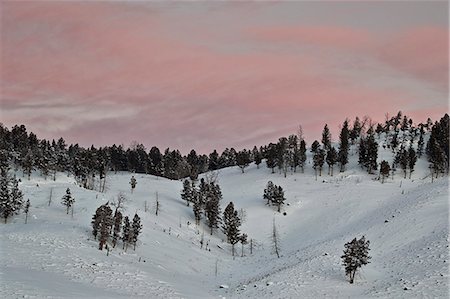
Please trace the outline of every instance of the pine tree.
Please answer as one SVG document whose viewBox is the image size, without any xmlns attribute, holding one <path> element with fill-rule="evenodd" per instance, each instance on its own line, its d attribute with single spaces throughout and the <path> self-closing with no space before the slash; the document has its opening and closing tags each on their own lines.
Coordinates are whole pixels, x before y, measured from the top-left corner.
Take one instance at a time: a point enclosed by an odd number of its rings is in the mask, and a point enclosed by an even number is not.
<svg viewBox="0 0 450 299">
<path fill-rule="evenodd" d="M 253 155 L 253 159 L 256 165 L 257 165 L 257 169 L 259 169 L 259 165 L 261 164 L 262 160 L 262 155 L 261 153 L 255 145 L 252 152 Z"/>
<path fill-rule="evenodd" d="M 324 150 L 327 151 L 330 149 L 331 145 L 331 134 L 329 129 L 326 123 L 325 125 L 322 134 L 322 142 Z"/>
<path fill-rule="evenodd" d="M 30 180 L 31 173 L 34 169 L 35 163 L 35 157 L 33 152 L 30 148 L 23 160 L 22 165 L 22 166 L 24 173 L 26 173 L 28 177 L 28 180 Z"/>
<path fill-rule="evenodd" d="M 131 225 L 128 216 L 125 216 L 124 219 L 122 234 L 123 247 L 126 251 L 126 247 L 127 249 L 131 234 Z"/>
<path fill-rule="evenodd" d="M 250 158 L 250 154 L 248 151 L 244 149 L 244 150 L 238 152 L 236 156 L 236 163 L 241 169 L 242 173 L 244 173 L 244 169 L 249 165 L 251 161 Z"/>
<path fill-rule="evenodd" d="M 23 204 L 23 194 L 21 190 L 19 189 L 18 184 L 18 180 L 17 180 L 15 175 L 14 175 L 11 181 L 11 188 L 10 192 L 11 200 L 12 213 L 14 214 L 18 214 Z"/>
<path fill-rule="evenodd" d="M 12 199 L 11 201 L 10 188 L 9 189 L 10 182 L 7 173 L 7 169 L 1 167 L 0 172 L 1 170 L 0 179 L 0 211 L 5 223 L 7 223 L 7 218 L 13 214 Z"/>
<path fill-rule="evenodd" d="M 362 129 L 362 125 L 359 118 L 360 117 L 356 117 L 354 123 L 353 122 L 353 127 L 349 134 L 349 138 L 351 139 L 352 144 L 354 144 L 357 138 L 360 137 Z"/>
<path fill-rule="evenodd" d="M 349 139 L 349 137 L 348 120 L 345 120 L 340 134 L 340 139 L 338 155 L 338 161 L 340 164 L 340 172 L 344 172 L 345 170 L 345 166 L 348 162 Z"/>
<path fill-rule="evenodd" d="M 238 216 L 238 212 L 234 208 L 233 202 L 230 202 L 227 206 L 223 214 L 223 222 L 222 229 L 224 233 L 227 237 L 227 241 L 232 245 L 232 256 L 234 256 L 234 245 L 240 241 L 240 233 L 239 228 L 241 224 L 241 221 Z"/>
<path fill-rule="evenodd" d="M 416 151 L 410 146 L 409 150 L 408 151 L 408 158 L 409 166 L 408 164 L 410 171 L 409 177 L 411 180 L 412 171 L 413 173 L 414 169 L 417 159 Z"/>
<path fill-rule="evenodd" d="M 268 147 L 268 149 L 266 153 L 266 163 L 268 168 L 271 168 L 273 174 L 274 172 L 274 168 L 276 167 L 277 163 L 277 145 L 272 143 L 270 143 Z"/>
<path fill-rule="evenodd" d="M 186 205 L 189 206 L 191 201 L 192 202 L 193 202 L 192 189 L 191 183 L 186 179 L 183 183 L 183 189 L 181 194 L 181 198 L 185 201 L 186 201 Z"/>
<path fill-rule="evenodd" d="M 137 181 L 135 177 L 133 175 L 130 180 L 131 190 L 131 192 L 132 194 L 137 184 Z"/>
<path fill-rule="evenodd" d="M 323 165 L 325 160 L 325 155 L 324 150 L 319 148 L 315 153 L 313 157 L 313 169 L 315 170 L 316 180 L 317 178 L 317 170 L 319 170 L 319 176 L 321 176 L 322 170 Z"/>
<path fill-rule="evenodd" d="M 62 198 L 62 202 L 61 202 L 65 207 L 66 205 L 66 214 L 69 214 L 69 210 L 74 204 L 75 200 L 76 199 L 72 197 L 71 192 L 69 188 L 66 189 L 66 193 Z"/>
<path fill-rule="evenodd" d="M 366 241 L 363 235 L 358 241 L 355 237 L 351 242 L 346 243 L 345 246 L 344 255 L 341 256 L 345 270 L 346 275 L 348 276 L 351 284 L 354 282 L 355 275 L 357 270 L 362 266 L 368 264 L 371 258 L 368 254 L 369 249 L 370 241 Z"/>
<path fill-rule="evenodd" d="M 122 221 L 123 217 L 121 212 L 117 210 L 114 216 L 114 221 L 113 236 L 112 241 L 113 249 L 116 245 L 117 241 L 119 238 L 122 225 Z"/>
<path fill-rule="evenodd" d="M 103 250 L 103 246 L 105 245 L 108 240 L 110 236 L 110 231 L 113 224 L 112 210 L 108 205 L 104 205 L 104 207 L 100 216 L 99 231 L 99 250 Z"/>
<path fill-rule="evenodd" d="M 281 186 L 275 186 L 274 191 L 273 197 L 272 201 L 275 206 L 277 206 L 277 211 L 280 212 L 281 212 L 281 205 L 283 205 L 285 200 L 284 193 L 284 192 Z"/>
<path fill-rule="evenodd" d="M 332 177 L 333 175 L 334 165 L 336 164 L 337 160 L 337 152 L 334 147 L 332 147 L 327 151 L 326 161 L 329 167 L 329 173 Z"/>
<path fill-rule="evenodd" d="M 219 228 L 220 218 L 220 201 L 222 196 L 219 185 L 215 185 L 214 183 L 210 183 L 207 189 L 206 196 L 205 210 L 205 214 L 207 221 L 208 226 L 210 229 L 210 234 L 212 235 L 215 229 Z"/>
<path fill-rule="evenodd" d="M 383 160 L 380 165 L 380 173 L 382 180 L 382 182 L 383 184 L 385 179 L 388 175 L 389 177 L 390 169 L 391 171 L 389 163 L 387 161 Z"/>
<path fill-rule="evenodd" d="M 131 240 L 134 246 L 134 251 L 135 249 L 139 234 L 141 233 L 142 227 L 140 220 L 140 218 L 136 213 L 133 218 L 132 227 L 132 236 Z"/>
<path fill-rule="evenodd" d="M 419 159 L 422 155 L 424 151 L 424 144 L 423 131 L 423 127 L 420 128 L 420 133 L 417 148 L 417 155 Z"/>
<path fill-rule="evenodd" d="M 304 140 L 302 140 L 300 141 L 299 154 L 299 166 L 300 166 L 302 170 L 302 174 L 304 171 L 304 166 L 307 159 L 306 152 L 306 144 Z"/>
<path fill-rule="evenodd" d="M 102 205 L 96 209 L 96 211 L 92 218 L 91 224 L 93 229 L 92 234 L 94 235 L 94 239 L 96 240 L 99 230 L 101 221 L 102 221 L 103 210 L 105 207 L 105 205 Z"/>
<path fill-rule="evenodd" d="M 264 189 L 264 192 L 263 199 L 267 200 L 266 205 L 270 205 L 272 202 L 274 195 L 275 186 L 272 181 L 269 181 L 267 184 L 266 189 Z"/>
<path fill-rule="evenodd" d="M 371 174 L 373 170 L 377 170 L 378 147 L 378 145 L 375 139 L 374 134 L 372 126 L 367 132 L 366 145 L 367 152 L 365 164 L 364 166 L 367 168 L 369 174 Z"/>
<path fill-rule="evenodd" d="M 26 216 L 25 220 L 25 224 L 27 224 L 28 212 L 29 212 L 30 204 L 30 200 L 28 199 L 24 207 L 24 212 Z"/>
</svg>

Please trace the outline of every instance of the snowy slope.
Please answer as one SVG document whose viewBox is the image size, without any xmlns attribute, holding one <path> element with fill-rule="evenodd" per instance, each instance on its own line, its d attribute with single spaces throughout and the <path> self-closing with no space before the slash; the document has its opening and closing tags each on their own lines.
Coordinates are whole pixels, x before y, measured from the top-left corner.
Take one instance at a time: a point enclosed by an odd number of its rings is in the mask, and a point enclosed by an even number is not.
<svg viewBox="0 0 450 299">
<path fill-rule="evenodd" d="M 411 181 L 399 173 L 382 185 L 374 175 L 368 175 L 356 165 L 356 156 L 353 156 L 347 171 L 331 177 L 325 173 L 316 181 L 310 165 L 305 168 L 305 173 L 289 174 L 287 178 L 277 173 L 273 174 L 264 166 L 258 169 L 252 164 L 243 175 L 238 167 L 232 167 L 219 171 L 218 180 L 223 192 L 222 211 L 231 200 L 237 209 L 243 208 L 247 216 L 241 229 L 254 240 L 254 251 L 251 256 L 247 245 L 244 257 L 232 257 L 229 245 L 223 242 L 224 236 L 220 232 L 211 237 L 204 223 L 199 229 L 193 223 L 193 211 L 179 198 L 183 183 L 147 175 L 136 175 L 138 184 L 133 195 L 129 189 L 130 173 L 109 174 L 107 192 L 102 194 L 77 187 L 71 178 L 61 173 L 55 182 L 34 176 L 31 181 L 24 180 L 20 186 L 32 205 L 28 224 L 24 224 L 24 215 L 15 216 L 7 225 L 1 224 L 0 285 L 0 298 L 290 298 L 347 297 L 444 298 L 448 297 L 448 178 L 440 178 L 431 183 L 425 159 L 420 160 Z M 97 207 L 118 195 L 119 190 L 125 192 L 128 198 L 125 214 L 133 216 L 136 211 L 141 216 L 144 229 L 136 250 L 122 251 L 121 243 L 106 257 L 106 251 L 99 251 L 91 235 L 90 221 Z M 353 285 L 347 282 L 340 259 L 345 243 L 363 235 L 371 242 L 371 263 L 363 268 Z M 285 216 L 266 206 L 262 198 L 263 190 L 269 180 L 283 187 L 289 205 L 284 206 Z M 69 186 L 76 199 L 74 218 L 66 214 L 59 200 Z M 281 243 L 281 259 L 272 253 L 270 237 L 273 218 L 277 225 Z M 153 207 L 157 191 L 161 206 L 160 214 L 156 217 Z M 203 231 L 210 250 L 200 249 L 200 239 Z M 53 187 L 53 201 L 48 207 L 48 198 Z M 379 157 L 393 158 L 386 150 Z M 144 213 L 145 200 L 151 209 Z M 229 288 L 218 288 L 224 284 Z"/>
</svg>

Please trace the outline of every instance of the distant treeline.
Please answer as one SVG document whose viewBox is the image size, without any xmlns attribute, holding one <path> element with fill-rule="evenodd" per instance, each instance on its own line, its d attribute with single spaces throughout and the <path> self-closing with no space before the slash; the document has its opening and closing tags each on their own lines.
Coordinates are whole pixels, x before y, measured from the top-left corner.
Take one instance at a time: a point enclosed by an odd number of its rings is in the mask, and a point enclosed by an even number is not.
<svg viewBox="0 0 450 299">
<path fill-rule="evenodd" d="M 243 170 L 253 161 L 259 166 L 264 158 L 268 167 L 273 169 L 277 168 L 285 174 L 289 170 L 295 172 L 298 167 L 303 170 L 307 156 L 306 145 L 301 128 L 297 134 L 279 138 L 278 142 L 258 147 L 237 151 L 233 148 L 227 148 L 220 154 L 215 150 L 208 155 L 198 153 L 194 150 L 184 157 L 179 150 L 165 149 L 163 153 L 155 145 L 148 152 L 143 144 L 135 143 L 127 148 L 115 145 L 97 148 L 93 146 L 85 149 L 77 144 L 67 145 L 64 139 L 52 140 L 40 139 L 32 132 L 28 133 L 25 125 L 16 125 L 9 129 L 0 123 L 0 166 L 13 166 L 16 170 L 20 169 L 29 177 L 32 171 L 39 170 L 44 177 L 53 176 L 58 172 L 72 173 L 81 186 L 92 189 L 97 178 L 100 182 L 100 189 L 104 189 L 102 182 L 109 171 L 125 171 L 149 174 L 174 179 L 189 177 L 195 180 L 200 173 L 237 165 Z M 340 171 L 344 171 L 350 144 L 358 147 L 373 146 L 372 135 L 385 133 L 385 146 L 390 147 L 395 154 L 404 144 L 405 138 L 409 138 L 408 144 L 415 143 L 418 156 L 425 152 L 430 162 L 430 167 L 434 173 L 448 173 L 449 163 L 449 117 L 446 113 L 440 120 L 433 123 L 430 119 L 425 123 L 414 125 L 413 120 L 399 112 L 393 117 L 386 117 L 386 122 L 374 124 L 369 118 L 360 119 L 356 117 L 351 128 L 348 119 L 343 123 L 337 149 L 331 146 L 331 134 L 326 124 L 324 128 L 321 145 L 317 140 L 312 143 L 313 162 L 315 170 L 320 164 L 320 170 L 324 162 L 340 165 Z M 369 152 L 362 154 L 360 163 L 371 170 L 377 169 L 377 162 L 370 159 Z M 424 134 L 431 132 L 424 151 Z M 370 142 L 364 145 L 364 141 Z"/>
</svg>

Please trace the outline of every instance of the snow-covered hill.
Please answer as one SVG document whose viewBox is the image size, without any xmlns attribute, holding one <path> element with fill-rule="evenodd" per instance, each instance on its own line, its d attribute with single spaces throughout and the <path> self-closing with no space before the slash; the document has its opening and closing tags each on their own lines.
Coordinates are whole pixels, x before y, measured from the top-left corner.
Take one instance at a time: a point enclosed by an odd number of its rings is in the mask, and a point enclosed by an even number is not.
<svg viewBox="0 0 450 299">
<path fill-rule="evenodd" d="M 130 173 L 109 174 L 107 193 L 100 193 L 79 188 L 70 177 L 60 173 L 55 182 L 34 176 L 31 181 L 24 179 L 20 186 L 32 204 L 28 224 L 24 224 L 24 215 L 14 216 L 7 225 L 1 223 L 0 298 L 270 298 L 300 298 L 341 297 L 444 298 L 448 296 L 449 231 L 448 226 L 448 178 L 440 178 L 431 183 L 426 160 L 420 159 L 411 180 L 403 178 L 401 173 L 381 184 L 376 175 L 368 175 L 356 165 L 356 156 L 353 156 L 347 171 L 332 177 L 324 174 L 316 181 L 310 165 L 301 173 L 290 174 L 285 178 L 279 174 L 273 174 L 264 165 L 258 169 L 252 164 L 243 175 L 238 167 L 219 170 L 218 182 L 223 192 L 222 211 L 231 200 L 237 209 L 244 209 L 246 216 L 241 228 L 253 241 L 253 254 L 245 246 L 244 257 L 240 257 L 241 247 L 237 246 L 239 256 L 233 257 L 222 233 L 210 236 L 204 223 L 199 227 L 195 227 L 192 209 L 179 198 L 183 183 L 147 175 L 136 175 L 138 183 L 133 195 L 129 189 Z M 136 250 L 123 251 L 121 243 L 107 255 L 105 250 L 100 251 L 91 234 L 91 218 L 97 207 L 116 197 L 119 191 L 124 191 L 128 199 L 124 214 L 133 216 L 136 211 L 141 217 L 144 229 Z M 346 242 L 363 235 L 371 242 L 371 263 L 363 268 L 354 285 L 348 284 L 340 258 Z M 284 215 L 267 206 L 262 198 L 264 188 L 269 180 L 283 187 L 288 202 L 283 208 Z M 66 214 L 60 200 L 68 186 L 76 199 L 74 217 Z M 274 218 L 277 225 L 281 244 L 281 258 L 272 253 L 270 238 Z M 156 192 L 162 209 L 157 217 L 154 213 Z M 200 240 L 203 233 L 209 250 L 200 247 Z M 47 205 L 51 188 L 53 196 L 52 203 Z M 145 201 L 150 211 L 144 211 Z"/>
</svg>

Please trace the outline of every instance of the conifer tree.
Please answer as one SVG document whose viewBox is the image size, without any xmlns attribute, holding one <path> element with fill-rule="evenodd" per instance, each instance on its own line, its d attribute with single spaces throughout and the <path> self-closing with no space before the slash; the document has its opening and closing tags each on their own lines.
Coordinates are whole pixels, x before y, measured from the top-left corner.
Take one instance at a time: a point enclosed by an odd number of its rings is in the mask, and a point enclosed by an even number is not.
<svg viewBox="0 0 450 299">
<path fill-rule="evenodd" d="M 66 205 L 66 214 L 69 214 L 69 210 L 72 206 L 73 207 L 75 200 L 76 199 L 72 197 L 71 192 L 69 188 L 66 189 L 66 193 L 62 198 L 62 202 L 61 202 L 65 207 Z"/>
<path fill-rule="evenodd" d="M 271 168 L 273 174 L 275 172 L 274 169 L 276 167 L 277 163 L 277 145 L 272 143 L 270 143 L 268 147 L 268 149 L 266 153 L 266 163 L 268 168 Z"/>
<path fill-rule="evenodd" d="M 30 179 L 31 173 L 34 169 L 35 163 L 35 157 L 33 152 L 30 147 L 27 153 L 23 160 L 22 165 L 22 167 L 25 175 L 26 172 L 29 181 Z"/>
<path fill-rule="evenodd" d="M 368 254 L 370 242 L 368 239 L 367 242 L 363 235 L 358 241 L 355 237 L 351 242 L 346 243 L 345 246 L 344 255 L 341 256 L 345 270 L 346 275 L 348 276 L 351 284 L 354 282 L 355 275 L 358 269 L 362 266 L 368 264 L 371 258 Z"/>
<path fill-rule="evenodd" d="M 283 205 L 285 200 L 284 193 L 284 192 L 281 186 L 277 186 L 274 188 L 274 192 L 272 201 L 275 206 L 277 206 L 277 211 L 280 212 L 281 212 L 281 205 Z"/>
<path fill-rule="evenodd" d="M 192 189 L 191 183 L 186 179 L 183 183 L 183 189 L 181 195 L 181 196 L 184 201 L 186 201 L 186 205 L 189 206 L 191 201 L 192 202 L 193 202 Z"/>
<path fill-rule="evenodd" d="M 242 245 L 241 250 L 241 257 L 245 256 L 244 255 L 244 244 L 245 246 L 248 242 L 248 235 L 244 233 L 240 236 L 240 237 L 241 247 Z"/>
<path fill-rule="evenodd" d="M 330 149 L 331 145 L 331 134 L 327 124 L 325 124 L 322 134 L 322 140 L 323 148 L 326 152 L 327 151 Z"/>
<path fill-rule="evenodd" d="M 257 165 L 257 169 L 259 169 L 259 165 L 261 164 L 262 160 L 262 155 L 261 153 L 255 145 L 252 152 L 253 155 L 253 159 L 256 165 Z"/>
<path fill-rule="evenodd" d="M 130 180 L 131 190 L 131 192 L 132 194 L 137 184 L 137 181 L 135 177 L 133 175 Z"/>
<path fill-rule="evenodd" d="M 414 169 L 417 159 L 416 151 L 410 145 L 410 147 L 408 151 L 408 156 L 409 168 L 410 172 L 409 177 L 411 180 L 412 171 L 413 173 Z"/>
<path fill-rule="evenodd" d="M 215 185 L 214 183 L 210 183 L 208 187 L 206 198 L 205 209 L 205 213 L 207 220 L 208 227 L 210 228 L 210 234 L 212 235 L 215 229 L 219 228 L 220 218 L 220 201 L 222 196 L 219 185 Z"/>
<path fill-rule="evenodd" d="M 0 171 L 0 211 L 1 215 L 4 219 L 4 222 L 7 223 L 7 218 L 13 215 L 18 213 L 22 204 L 21 199 L 15 201 L 11 191 L 10 184 L 11 186 L 11 181 L 8 176 L 8 170 L 3 167 Z"/>
<path fill-rule="evenodd" d="M 125 216 L 124 219 L 122 234 L 123 249 L 127 250 L 126 249 L 130 240 L 131 234 L 131 225 L 128 216 Z"/>
<path fill-rule="evenodd" d="M 275 190 L 275 186 L 272 181 L 269 181 L 267 184 L 266 189 L 265 187 L 264 192 L 263 199 L 267 200 L 266 205 L 267 205 L 271 204 L 273 199 Z"/>
<path fill-rule="evenodd" d="M 234 245 L 240 241 L 240 233 L 239 228 L 241 224 L 241 221 L 238 216 L 238 212 L 234 208 L 233 202 L 230 202 L 227 206 L 223 214 L 223 222 L 222 229 L 224 233 L 227 237 L 227 241 L 232 245 L 232 256 L 234 256 Z"/>
<path fill-rule="evenodd" d="M 94 239 L 96 240 L 99 230 L 102 219 L 103 210 L 105 206 L 104 204 L 96 209 L 96 211 L 92 218 L 91 224 L 93 229 L 92 234 L 94 235 Z"/>
<path fill-rule="evenodd" d="M 313 159 L 313 169 L 315 170 L 316 180 L 317 178 L 317 170 L 319 170 L 319 176 L 321 176 L 322 170 L 323 165 L 325 160 L 325 155 L 324 150 L 319 148 L 314 154 Z"/>
<path fill-rule="evenodd" d="M 103 246 L 105 245 L 108 240 L 110 236 L 110 231 L 113 224 L 112 210 L 108 205 L 104 205 L 104 207 L 101 212 L 100 218 L 99 229 L 99 250 L 103 250 Z"/>
<path fill-rule="evenodd" d="M 246 150 L 245 149 L 243 150 L 238 152 L 236 156 L 236 163 L 239 167 L 241 169 L 242 173 L 244 173 L 244 169 L 249 165 L 251 161 L 250 158 L 250 153 Z"/>
<path fill-rule="evenodd" d="M 345 120 L 340 134 L 339 148 L 338 155 L 338 161 L 340 165 L 340 172 L 344 172 L 345 170 L 345 166 L 348 162 L 349 139 L 349 137 L 348 120 Z"/>
<path fill-rule="evenodd" d="M 136 213 L 133 218 L 132 227 L 132 236 L 131 240 L 134 246 L 134 251 L 135 249 L 139 234 L 141 233 L 142 227 L 140 220 L 140 218 L 137 213 Z"/>
<path fill-rule="evenodd" d="M 366 141 L 367 149 L 366 163 L 365 165 L 367 169 L 369 174 L 371 174 L 373 170 L 377 170 L 378 147 L 378 143 L 375 140 L 374 132 L 372 127 L 371 126 L 367 132 L 367 137 Z"/>
<path fill-rule="evenodd" d="M 122 221 L 123 217 L 121 212 L 117 210 L 114 216 L 114 221 L 113 236 L 112 241 L 113 249 L 116 245 L 117 241 L 120 237 L 120 233 L 122 225 Z"/>
<path fill-rule="evenodd" d="M 307 159 L 306 152 L 306 144 L 304 140 L 302 140 L 300 141 L 299 154 L 299 166 L 300 166 L 302 170 L 302 174 L 304 171 L 304 166 Z"/>
<path fill-rule="evenodd" d="M 382 180 L 382 182 L 383 184 L 385 179 L 388 175 L 389 177 L 390 169 L 391 171 L 389 163 L 387 161 L 383 160 L 380 165 L 380 173 Z"/>
<path fill-rule="evenodd" d="M 327 151 L 326 161 L 329 167 L 329 173 L 332 177 L 333 175 L 334 165 L 336 164 L 337 160 L 337 152 L 334 147 L 332 147 Z"/>
</svg>

